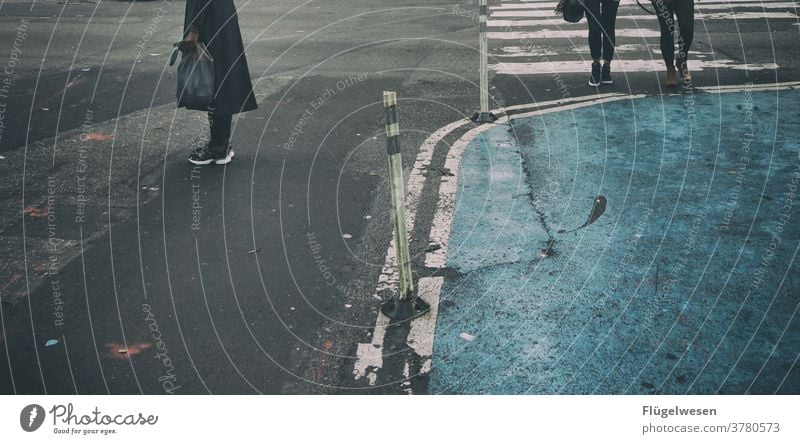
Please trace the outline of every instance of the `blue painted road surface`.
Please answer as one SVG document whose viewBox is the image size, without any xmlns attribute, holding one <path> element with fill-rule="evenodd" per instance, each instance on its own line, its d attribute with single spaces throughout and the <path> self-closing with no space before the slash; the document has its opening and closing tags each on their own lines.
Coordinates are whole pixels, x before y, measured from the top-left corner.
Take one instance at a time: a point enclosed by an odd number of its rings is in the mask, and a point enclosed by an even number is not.
<svg viewBox="0 0 800 444">
<path fill-rule="evenodd" d="M 631 99 L 513 120 L 511 125 L 497 125 L 470 142 L 461 161 L 457 199 L 446 265 L 452 271 L 442 289 L 429 393 L 570 393 L 641 394 L 664 393 L 800 393 L 800 342 L 798 250 L 800 246 L 800 143 L 800 90 L 752 91 L 746 88 L 731 94 L 696 93 Z"/>
</svg>

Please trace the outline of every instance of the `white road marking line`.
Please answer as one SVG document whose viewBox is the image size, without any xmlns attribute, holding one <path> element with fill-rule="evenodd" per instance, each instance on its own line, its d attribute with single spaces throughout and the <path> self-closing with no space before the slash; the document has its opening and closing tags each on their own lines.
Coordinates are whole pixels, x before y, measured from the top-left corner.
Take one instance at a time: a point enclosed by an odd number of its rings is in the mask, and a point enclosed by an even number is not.
<svg viewBox="0 0 800 444">
<path fill-rule="evenodd" d="M 695 11 L 728 9 L 737 8 L 752 8 L 775 9 L 797 8 L 798 4 L 791 2 L 755 2 L 752 0 L 731 0 L 730 3 L 726 1 L 705 2 L 695 5 Z M 490 7 L 491 17 L 508 16 L 515 16 L 512 14 L 521 14 L 517 11 L 541 12 L 551 16 L 558 17 L 559 15 L 554 12 L 557 2 L 548 1 L 534 4 L 504 5 L 494 7 Z M 634 5 L 622 5 L 623 8 L 627 6 L 639 9 Z M 641 2 L 647 7 L 649 2 Z M 641 14 L 646 14 L 643 10 Z M 585 21 L 581 21 L 585 25 Z"/>
<path fill-rule="evenodd" d="M 478 136 L 489 129 L 507 122 L 511 119 L 541 115 L 621 100 L 630 100 L 646 96 L 642 94 L 637 95 L 613 95 L 600 98 L 596 96 L 590 96 L 571 98 L 577 100 L 585 99 L 581 102 L 547 108 L 500 118 L 493 124 L 484 124 L 465 133 L 451 148 L 447 156 L 445 167 L 449 169 L 453 176 L 442 178 L 436 212 L 432 223 L 429 237 L 430 241 L 438 244 L 442 248 L 426 254 L 425 265 L 432 268 L 441 268 L 445 267 L 452 221 L 455 208 L 455 200 L 458 182 L 460 161 L 466 147 Z M 540 106 L 543 104 L 527 104 L 526 107 Z"/>
<path fill-rule="evenodd" d="M 561 20 L 564 24 L 569 23 L 562 20 L 564 19 L 560 15 L 555 13 L 551 10 L 513 10 L 509 11 L 499 11 L 491 13 L 490 17 L 548 17 Z"/>
<path fill-rule="evenodd" d="M 569 23 L 560 18 L 546 18 L 542 19 L 515 20 L 505 19 L 491 19 L 487 21 L 487 27 L 493 28 L 527 27 L 540 26 L 561 26 L 586 28 L 586 24 L 582 21 L 577 23 Z M 697 14 L 695 18 L 698 20 L 729 20 L 733 19 L 738 20 L 767 19 L 796 19 L 799 17 L 791 12 L 783 11 L 781 12 L 748 12 L 724 13 Z M 654 15 L 628 15 L 626 16 L 618 16 L 616 20 L 629 20 L 655 22 L 658 18 Z"/>
<path fill-rule="evenodd" d="M 357 345 L 356 360 L 355 360 L 353 373 L 356 380 L 366 377 L 370 386 L 375 385 L 377 378 L 377 370 L 382 367 L 382 350 L 386 329 L 390 320 L 379 312 L 378 318 L 374 329 L 371 343 L 361 343 Z"/>
<path fill-rule="evenodd" d="M 541 57 L 546 56 L 563 55 L 552 48 L 534 48 L 531 50 L 518 46 L 499 47 L 491 53 L 493 56 L 499 58 Z M 656 54 L 661 54 L 658 42 L 649 44 L 625 44 L 617 45 L 615 49 L 615 53 L 649 52 Z M 567 48 L 568 52 L 562 54 L 564 55 L 573 54 L 589 54 L 590 52 L 588 45 L 578 45 Z M 692 57 L 703 56 L 713 56 L 714 52 L 696 51 L 692 50 Z"/>
<path fill-rule="evenodd" d="M 547 2 L 539 2 L 526 5 L 514 5 L 514 7 L 503 7 L 499 8 L 495 7 L 490 7 L 490 11 L 497 11 L 495 12 L 490 12 L 490 15 L 493 16 L 506 10 L 526 10 L 543 11 L 548 12 L 553 15 L 558 16 L 554 11 L 554 9 L 558 3 L 551 0 Z"/>
<path fill-rule="evenodd" d="M 498 57 L 538 57 L 559 55 L 559 52 L 550 48 L 534 48 L 530 50 L 519 46 L 509 46 L 500 48 L 499 49 L 499 53 L 495 51 L 492 54 Z"/>
<path fill-rule="evenodd" d="M 444 279 L 443 277 L 427 277 L 419 279 L 418 286 L 418 294 L 423 300 L 429 304 L 431 308 L 428 313 L 411 321 L 410 330 L 408 336 L 407 343 L 423 361 L 420 374 L 428 373 L 431 368 L 431 361 L 435 336 L 435 332 L 441 289 Z"/>
<path fill-rule="evenodd" d="M 435 147 L 447 134 L 459 127 L 469 123 L 469 119 L 461 119 L 436 131 L 422 143 L 413 167 L 409 175 L 406 187 L 406 224 L 408 233 L 412 233 L 414 228 L 417 208 L 426 177 L 426 170 L 430 164 Z M 392 237 L 387 253 L 385 262 L 379 279 L 379 283 L 374 296 L 379 299 L 378 292 L 386 290 L 396 291 L 399 285 L 396 262 L 395 243 Z"/>
<path fill-rule="evenodd" d="M 696 4 L 696 11 L 716 9 L 716 10 L 738 8 L 752 8 L 775 9 L 781 9 L 788 8 L 795 9 L 799 6 L 795 3 L 789 2 L 767 2 L 761 3 L 748 1 L 740 3 L 736 2 L 732 4 L 728 4 L 724 2 L 708 4 L 704 3 L 701 5 Z"/>
<path fill-rule="evenodd" d="M 528 7 L 535 4 L 540 3 L 552 2 L 552 0 L 527 0 L 529 1 L 515 2 L 506 2 L 499 5 L 494 5 L 488 7 L 491 9 L 515 8 L 524 7 Z"/>
<path fill-rule="evenodd" d="M 561 99 L 523 104 L 510 106 L 500 109 L 503 114 L 509 111 L 515 111 L 534 108 L 539 109 L 543 107 L 548 107 L 551 105 L 561 105 L 565 104 L 606 98 L 607 97 L 616 97 L 623 96 L 623 93 L 615 92 L 608 93 L 605 93 L 587 96 L 569 97 Z"/>
<path fill-rule="evenodd" d="M 759 12 L 749 11 L 742 12 L 726 13 L 725 12 L 719 13 L 699 14 L 695 17 L 701 20 L 724 20 L 733 19 L 737 20 L 752 19 L 782 19 L 786 18 L 791 19 L 795 19 L 799 17 L 795 14 L 787 11 L 777 12 L 769 12 L 763 11 Z"/>
<path fill-rule="evenodd" d="M 492 64 L 488 67 L 497 74 L 518 75 L 528 75 L 562 73 L 576 73 L 587 72 L 589 68 L 588 61 L 557 61 L 522 63 L 504 63 Z M 757 70 L 775 70 L 780 67 L 774 63 L 754 64 L 744 64 L 740 62 L 726 59 L 708 60 L 695 59 L 690 62 L 691 71 L 702 71 L 710 69 Z M 613 66 L 615 72 L 659 72 L 664 69 L 663 61 L 659 59 L 653 59 L 627 60 L 621 59 L 614 61 Z"/>
<path fill-rule="evenodd" d="M 555 55 L 563 54 L 551 48 L 545 48 L 529 50 L 529 48 L 518 46 L 509 46 L 499 48 L 492 54 L 498 57 L 529 57 Z M 615 49 L 615 53 L 624 52 L 647 52 L 658 48 L 659 43 L 651 44 L 625 44 L 617 45 Z M 590 50 L 587 44 L 568 48 L 569 53 L 588 53 Z"/>
<path fill-rule="evenodd" d="M 489 39 L 500 40 L 558 39 L 574 38 L 586 39 L 588 30 L 584 29 L 542 29 L 535 31 L 520 31 L 488 32 L 487 34 Z M 660 36 L 659 30 L 642 28 L 636 29 L 630 29 L 624 28 L 616 30 L 616 37 L 655 38 Z"/>
<path fill-rule="evenodd" d="M 444 268 L 449 237 L 451 228 L 452 216 L 455 210 L 455 198 L 461 157 L 467 145 L 478 135 L 495 126 L 495 124 L 483 124 L 467 132 L 452 145 L 447 155 L 444 167 L 450 171 L 452 176 L 441 178 L 436 212 L 433 219 L 429 236 L 429 242 L 434 243 L 441 247 L 437 250 L 427 253 L 424 266 L 432 268 Z"/>
<path fill-rule="evenodd" d="M 486 25 L 490 28 L 532 27 L 539 26 L 553 26 L 578 27 L 582 29 L 587 29 L 586 23 L 582 21 L 577 23 L 566 22 L 560 18 L 542 18 L 540 19 L 523 19 L 519 20 L 507 19 L 489 19 Z M 655 21 L 656 16 L 630 16 L 630 18 L 638 19 L 643 18 L 649 20 L 650 17 Z M 618 20 L 627 18 L 625 17 L 617 17 Z"/>
<path fill-rule="evenodd" d="M 772 91 L 788 89 L 800 89 L 800 81 L 794 81 L 792 82 L 786 82 L 767 84 L 732 85 L 723 85 L 704 87 L 697 87 L 696 89 L 709 93 L 717 93 L 740 92 L 745 90 L 750 91 Z"/>
<path fill-rule="evenodd" d="M 419 199 L 426 179 L 425 171 L 430 164 L 435 147 L 445 136 L 454 130 L 469 123 L 469 119 L 462 119 L 441 128 L 429 136 L 420 147 L 416 160 L 408 179 L 406 187 L 406 224 L 409 234 L 413 231 Z M 382 366 L 383 340 L 390 320 L 379 312 L 373 332 L 371 342 L 366 344 L 358 344 L 356 354 L 353 373 L 356 380 L 367 377 L 369 385 L 375 385 L 377 378 L 377 372 Z M 397 291 L 398 285 L 398 280 L 394 239 L 392 238 L 386 254 L 383 268 L 373 297 L 380 298 L 379 294 L 383 291 Z"/>
</svg>

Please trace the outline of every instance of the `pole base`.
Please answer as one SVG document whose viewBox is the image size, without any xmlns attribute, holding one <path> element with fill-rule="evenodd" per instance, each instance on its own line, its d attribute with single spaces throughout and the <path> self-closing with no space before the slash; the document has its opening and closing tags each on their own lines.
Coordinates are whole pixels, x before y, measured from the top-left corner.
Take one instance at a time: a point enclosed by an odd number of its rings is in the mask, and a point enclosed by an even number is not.
<svg viewBox="0 0 800 444">
<path fill-rule="evenodd" d="M 471 118 L 472 122 L 483 123 L 489 123 L 493 122 L 497 120 L 497 116 L 490 112 L 476 112 Z"/>
<path fill-rule="evenodd" d="M 381 312 L 390 319 L 401 321 L 411 320 L 424 314 L 430 310 L 430 305 L 420 298 L 416 296 L 412 296 L 404 300 L 400 300 L 398 296 L 394 296 L 392 299 L 385 301 L 381 306 Z"/>
</svg>

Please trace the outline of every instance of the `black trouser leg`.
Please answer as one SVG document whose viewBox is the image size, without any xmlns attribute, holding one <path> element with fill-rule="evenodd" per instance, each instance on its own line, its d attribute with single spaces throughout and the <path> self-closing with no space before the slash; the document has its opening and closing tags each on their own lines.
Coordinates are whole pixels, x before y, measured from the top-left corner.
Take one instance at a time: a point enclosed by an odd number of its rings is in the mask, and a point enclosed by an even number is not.
<svg viewBox="0 0 800 444">
<path fill-rule="evenodd" d="M 601 17 L 600 0 L 587 0 L 584 2 L 589 29 L 588 38 L 588 42 L 592 59 L 599 60 L 602 55 L 602 26 L 600 21 Z"/>
<path fill-rule="evenodd" d="M 673 0 L 673 8 L 678 21 L 679 27 L 678 53 L 677 55 L 678 59 L 686 59 L 692 43 L 693 39 L 694 11 L 694 0 Z"/>
<path fill-rule="evenodd" d="M 229 114 L 218 114 L 210 112 L 208 114 L 210 130 L 210 145 L 213 150 L 221 151 L 226 150 L 228 145 L 231 131 L 232 116 Z"/>
<path fill-rule="evenodd" d="M 661 0 L 652 1 L 660 27 L 660 48 L 662 53 L 662 57 L 667 67 L 674 66 L 674 42 L 673 33 L 676 27 L 674 16 L 674 11 L 672 7 L 672 2 L 669 6 Z"/>
<path fill-rule="evenodd" d="M 615 48 L 615 23 L 620 0 L 602 0 L 602 7 L 603 39 L 603 59 L 609 61 L 613 59 Z"/>
<path fill-rule="evenodd" d="M 589 32 L 588 41 L 592 58 L 596 60 L 602 59 L 607 60 L 611 60 L 614 54 L 615 38 L 615 24 L 619 1 L 611 0 L 586 0 L 584 3 L 586 10 L 586 14 L 589 27 Z"/>
</svg>

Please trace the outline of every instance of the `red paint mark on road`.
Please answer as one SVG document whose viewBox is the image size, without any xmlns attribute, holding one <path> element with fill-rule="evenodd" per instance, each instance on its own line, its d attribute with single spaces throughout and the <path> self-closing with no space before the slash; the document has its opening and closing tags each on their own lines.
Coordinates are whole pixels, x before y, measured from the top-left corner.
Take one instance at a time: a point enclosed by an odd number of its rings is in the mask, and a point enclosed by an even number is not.
<svg viewBox="0 0 800 444">
<path fill-rule="evenodd" d="M 78 85 L 84 82 L 85 80 L 86 79 L 82 77 L 82 74 L 78 74 L 78 76 L 67 84 L 64 90 L 68 89 L 76 85 Z"/>
<path fill-rule="evenodd" d="M 24 209 L 24 214 L 30 217 L 35 218 L 42 218 L 47 217 L 48 211 L 46 207 L 44 208 L 32 207 L 28 207 Z"/>
<path fill-rule="evenodd" d="M 109 342 L 105 344 L 112 358 L 124 360 L 130 357 L 150 348 L 153 345 L 145 342 L 141 343 L 132 343 L 127 345 L 113 342 Z"/>
<path fill-rule="evenodd" d="M 22 273 L 16 272 L 11 277 L 10 276 L 6 282 L 6 286 L 13 285 L 23 277 Z"/>
<path fill-rule="evenodd" d="M 80 141 L 95 141 L 104 142 L 110 140 L 114 138 L 114 134 L 91 133 L 87 133 L 80 136 Z"/>
</svg>

